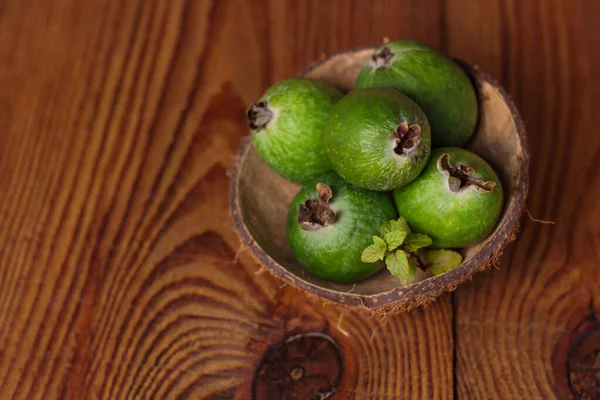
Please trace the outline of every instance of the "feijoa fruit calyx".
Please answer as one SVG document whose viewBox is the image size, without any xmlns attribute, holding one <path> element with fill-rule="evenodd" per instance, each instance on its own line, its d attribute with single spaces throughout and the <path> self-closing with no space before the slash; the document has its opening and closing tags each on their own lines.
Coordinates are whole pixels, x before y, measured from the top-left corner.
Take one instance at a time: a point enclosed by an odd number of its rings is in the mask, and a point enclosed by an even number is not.
<svg viewBox="0 0 600 400">
<path fill-rule="evenodd" d="M 491 233 L 501 215 L 503 204 L 503 192 L 500 180 L 490 165 L 476 154 L 461 148 L 441 148 L 433 151 L 427 165 L 418 178 L 406 186 L 394 191 L 394 199 L 399 213 L 406 218 L 411 229 L 428 235 L 433 241 L 433 248 L 461 248 L 480 242 Z"/>
<path fill-rule="evenodd" d="M 469 78 L 458 64 L 437 50 L 420 42 L 409 40 L 401 40 L 387 43 L 377 49 L 364 65 L 356 81 L 355 88 L 376 87 L 385 87 L 397 89 L 411 98 L 423 109 L 430 123 L 433 147 L 454 146 L 462 146 L 474 132 L 478 114 L 478 104 L 475 90 Z"/>
<path fill-rule="evenodd" d="M 258 102 L 251 105 L 247 112 L 248 124 L 251 130 L 253 144 L 258 153 L 273 170 L 291 182 L 301 183 L 330 169 L 322 144 L 322 134 L 324 125 L 332 105 L 344 95 L 339 90 L 324 82 L 298 78 L 282 80 L 269 88 Z"/>
<path fill-rule="evenodd" d="M 366 279 L 382 269 L 384 265 L 383 261 L 368 263 L 361 261 L 361 253 L 373 240 L 373 236 L 378 235 L 381 224 L 397 216 L 393 202 L 384 193 L 365 190 L 351 185 L 331 171 L 311 180 L 299 192 L 292 201 L 287 218 L 287 235 L 292 252 L 300 264 L 307 270 L 318 277 L 332 282 L 343 283 L 357 282 Z"/>
<path fill-rule="evenodd" d="M 323 143 L 327 157 L 333 169 L 348 182 L 359 187 L 379 191 L 391 190 L 405 185 L 417 177 L 426 164 L 429 157 L 431 146 L 430 129 L 427 117 L 415 102 L 397 90 L 386 88 L 365 88 L 351 91 L 332 107 L 323 134 Z"/>
</svg>

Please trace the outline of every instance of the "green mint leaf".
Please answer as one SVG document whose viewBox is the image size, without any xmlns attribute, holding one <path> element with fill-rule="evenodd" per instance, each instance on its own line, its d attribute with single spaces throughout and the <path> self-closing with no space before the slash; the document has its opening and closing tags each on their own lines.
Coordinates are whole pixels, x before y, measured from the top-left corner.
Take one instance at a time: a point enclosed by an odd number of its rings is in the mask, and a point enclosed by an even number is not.
<svg viewBox="0 0 600 400">
<path fill-rule="evenodd" d="M 399 230 L 394 230 L 389 232 L 384 235 L 384 239 L 387 244 L 388 251 L 392 251 L 400 246 L 404 241 L 407 235 L 407 232 Z"/>
<path fill-rule="evenodd" d="M 405 218 L 401 216 L 396 222 L 397 224 L 397 229 L 410 233 L 411 231 L 411 230 Z"/>
<path fill-rule="evenodd" d="M 374 245 L 375 247 L 381 255 L 381 259 L 383 259 L 383 256 L 385 252 L 387 249 L 387 245 L 385 241 L 381 238 L 377 236 L 373 236 Z"/>
<path fill-rule="evenodd" d="M 387 245 L 385 241 L 381 238 L 377 236 L 373 236 L 374 246 L 375 247 L 377 251 L 377 255 L 379 260 L 383 260 L 387 249 Z"/>
<path fill-rule="evenodd" d="M 373 263 L 379 260 L 380 260 L 379 255 L 379 250 L 373 245 L 369 246 L 363 250 L 361 257 L 361 261 L 365 263 Z"/>
<path fill-rule="evenodd" d="M 380 230 L 382 237 L 391 232 L 396 231 L 410 233 L 410 229 L 406 221 L 402 216 L 397 220 L 391 220 L 386 222 L 381 225 Z"/>
<path fill-rule="evenodd" d="M 409 260 L 407 253 L 402 250 L 397 250 L 387 254 L 385 259 L 386 265 L 388 269 L 394 276 L 398 278 L 403 285 L 406 285 L 413 282 L 416 272 L 416 259 L 412 264 Z"/>
<path fill-rule="evenodd" d="M 385 259 L 386 265 L 388 269 L 394 276 L 401 277 L 405 275 L 410 268 L 407 255 L 403 250 L 398 250 L 387 254 Z"/>
<path fill-rule="evenodd" d="M 385 235 L 393 231 L 397 230 L 397 221 L 395 220 L 391 220 L 386 222 L 385 222 L 381 225 L 380 230 L 382 237 L 385 237 Z"/>
<path fill-rule="evenodd" d="M 373 236 L 373 240 L 374 244 L 369 246 L 362 251 L 361 257 L 361 261 L 367 263 L 373 263 L 379 260 L 383 260 L 387 249 L 387 245 L 385 241 L 381 238 L 377 236 Z"/>
<path fill-rule="evenodd" d="M 461 254 L 451 250 L 442 250 L 428 250 L 425 257 L 427 266 L 429 268 L 433 275 L 438 275 L 451 270 L 455 268 L 462 263 L 462 258 Z"/>
<path fill-rule="evenodd" d="M 409 233 L 406 238 L 404 242 L 404 249 L 409 252 L 414 252 L 419 249 L 425 247 L 429 246 L 433 243 L 430 237 L 424 234 L 416 233 Z"/>
</svg>

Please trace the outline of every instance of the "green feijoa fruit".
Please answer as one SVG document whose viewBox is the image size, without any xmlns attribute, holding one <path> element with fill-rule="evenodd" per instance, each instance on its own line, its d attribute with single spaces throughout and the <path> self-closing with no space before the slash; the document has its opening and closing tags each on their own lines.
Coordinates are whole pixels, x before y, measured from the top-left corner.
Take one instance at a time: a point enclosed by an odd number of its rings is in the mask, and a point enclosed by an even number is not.
<svg viewBox="0 0 600 400">
<path fill-rule="evenodd" d="M 258 153 L 273 170 L 291 182 L 300 183 L 331 169 L 327 161 L 322 144 L 322 134 L 324 125 L 331 108 L 343 95 L 339 90 L 324 82 L 298 78 L 282 80 L 269 88 L 257 103 L 252 104 L 248 110 L 247 115 L 253 143 Z"/>
<path fill-rule="evenodd" d="M 373 242 L 373 236 L 378 235 L 381 224 L 398 216 L 392 201 L 385 193 L 369 191 L 352 186 L 331 171 L 308 182 L 295 197 L 290 207 L 287 218 L 287 235 L 293 253 L 301 265 L 311 273 L 325 280 L 340 283 L 348 283 L 361 281 L 376 273 L 384 266 L 384 262 L 367 263 L 360 261 L 363 250 Z"/>
<path fill-rule="evenodd" d="M 501 215 L 503 204 L 503 194 L 501 182 L 491 166 L 476 154 L 461 148 L 442 148 L 433 151 L 427 165 L 419 177 L 408 185 L 394 192 L 394 199 L 399 213 L 404 216 L 413 230 L 430 236 L 433 241 L 433 248 L 460 248 L 474 244 L 486 238 L 494 228 Z"/>
<path fill-rule="evenodd" d="M 374 87 L 387 87 L 397 89 L 411 98 L 423 109 L 430 123 L 433 147 L 454 146 L 458 147 L 463 145 L 473 133 L 476 125 L 478 113 L 478 104 L 475 90 L 470 80 L 460 66 L 446 56 L 430 46 L 411 40 L 392 41 L 377 49 L 364 65 L 356 81 L 355 88 Z"/>
<path fill-rule="evenodd" d="M 391 190 L 403 186 L 416 178 L 427 162 L 431 149 L 430 127 L 426 116 L 416 103 L 403 94 L 393 89 L 383 88 L 366 88 L 352 91 L 333 106 L 323 132 L 323 144 L 329 161 L 332 167 L 339 175 L 352 184 L 359 187 L 379 191 Z"/>
</svg>

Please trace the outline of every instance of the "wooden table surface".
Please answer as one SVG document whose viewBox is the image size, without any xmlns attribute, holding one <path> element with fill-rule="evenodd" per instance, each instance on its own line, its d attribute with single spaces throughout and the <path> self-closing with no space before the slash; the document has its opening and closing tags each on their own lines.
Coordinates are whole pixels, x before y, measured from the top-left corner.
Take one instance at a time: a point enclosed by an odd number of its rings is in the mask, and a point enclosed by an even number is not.
<svg viewBox="0 0 600 400">
<path fill-rule="evenodd" d="M 1 0 L 0 11 L 0 399 L 250 399 L 253 378 L 262 355 L 272 345 L 300 332 L 324 332 L 338 342 L 345 362 L 335 399 L 483 399 L 600 398 L 600 103 L 600 2 L 593 0 L 422 0 L 418 1 L 142 0 Z M 241 139 L 247 134 L 245 110 L 272 82 L 295 75 L 310 62 L 344 48 L 377 44 L 385 37 L 421 39 L 480 67 L 498 79 L 511 94 L 525 121 L 531 150 L 531 187 L 528 208 L 533 217 L 555 222 L 549 225 L 524 218 L 518 240 L 505 253 L 498 269 L 485 272 L 428 307 L 383 318 L 333 305 L 324 307 L 264 272 L 241 248 L 228 211 L 228 172 Z M 320 376 L 288 377 L 283 370 L 279 388 L 287 398 L 307 398 L 312 379 L 329 379 L 325 369 Z"/>
</svg>

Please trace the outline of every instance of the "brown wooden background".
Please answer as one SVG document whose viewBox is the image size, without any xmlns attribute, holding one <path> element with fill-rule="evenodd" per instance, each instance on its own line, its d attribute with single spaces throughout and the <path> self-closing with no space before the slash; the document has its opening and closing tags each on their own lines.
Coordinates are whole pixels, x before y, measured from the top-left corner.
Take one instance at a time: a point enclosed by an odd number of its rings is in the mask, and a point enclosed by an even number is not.
<svg viewBox="0 0 600 400">
<path fill-rule="evenodd" d="M 267 347 L 294 332 L 325 331 L 340 342 L 346 363 L 336 399 L 464 398 L 541 399 L 600 396 L 600 169 L 600 1 L 542 0 L 289 1 L 275 0 L 0 0 L 0 399 L 146 399 L 249 398 L 254 370 Z M 493 74 L 513 96 L 528 129 L 532 157 L 530 207 L 532 216 L 557 222 L 553 225 L 524 220 L 522 234 L 504 255 L 499 270 L 486 272 L 428 307 L 384 319 L 334 306 L 322 307 L 267 275 L 245 254 L 235 255 L 240 245 L 227 210 L 228 171 L 241 138 L 246 134 L 244 109 L 275 81 L 296 75 L 307 63 L 340 49 L 381 43 L 383 37 L 422 39 Z"/>
</svg>

